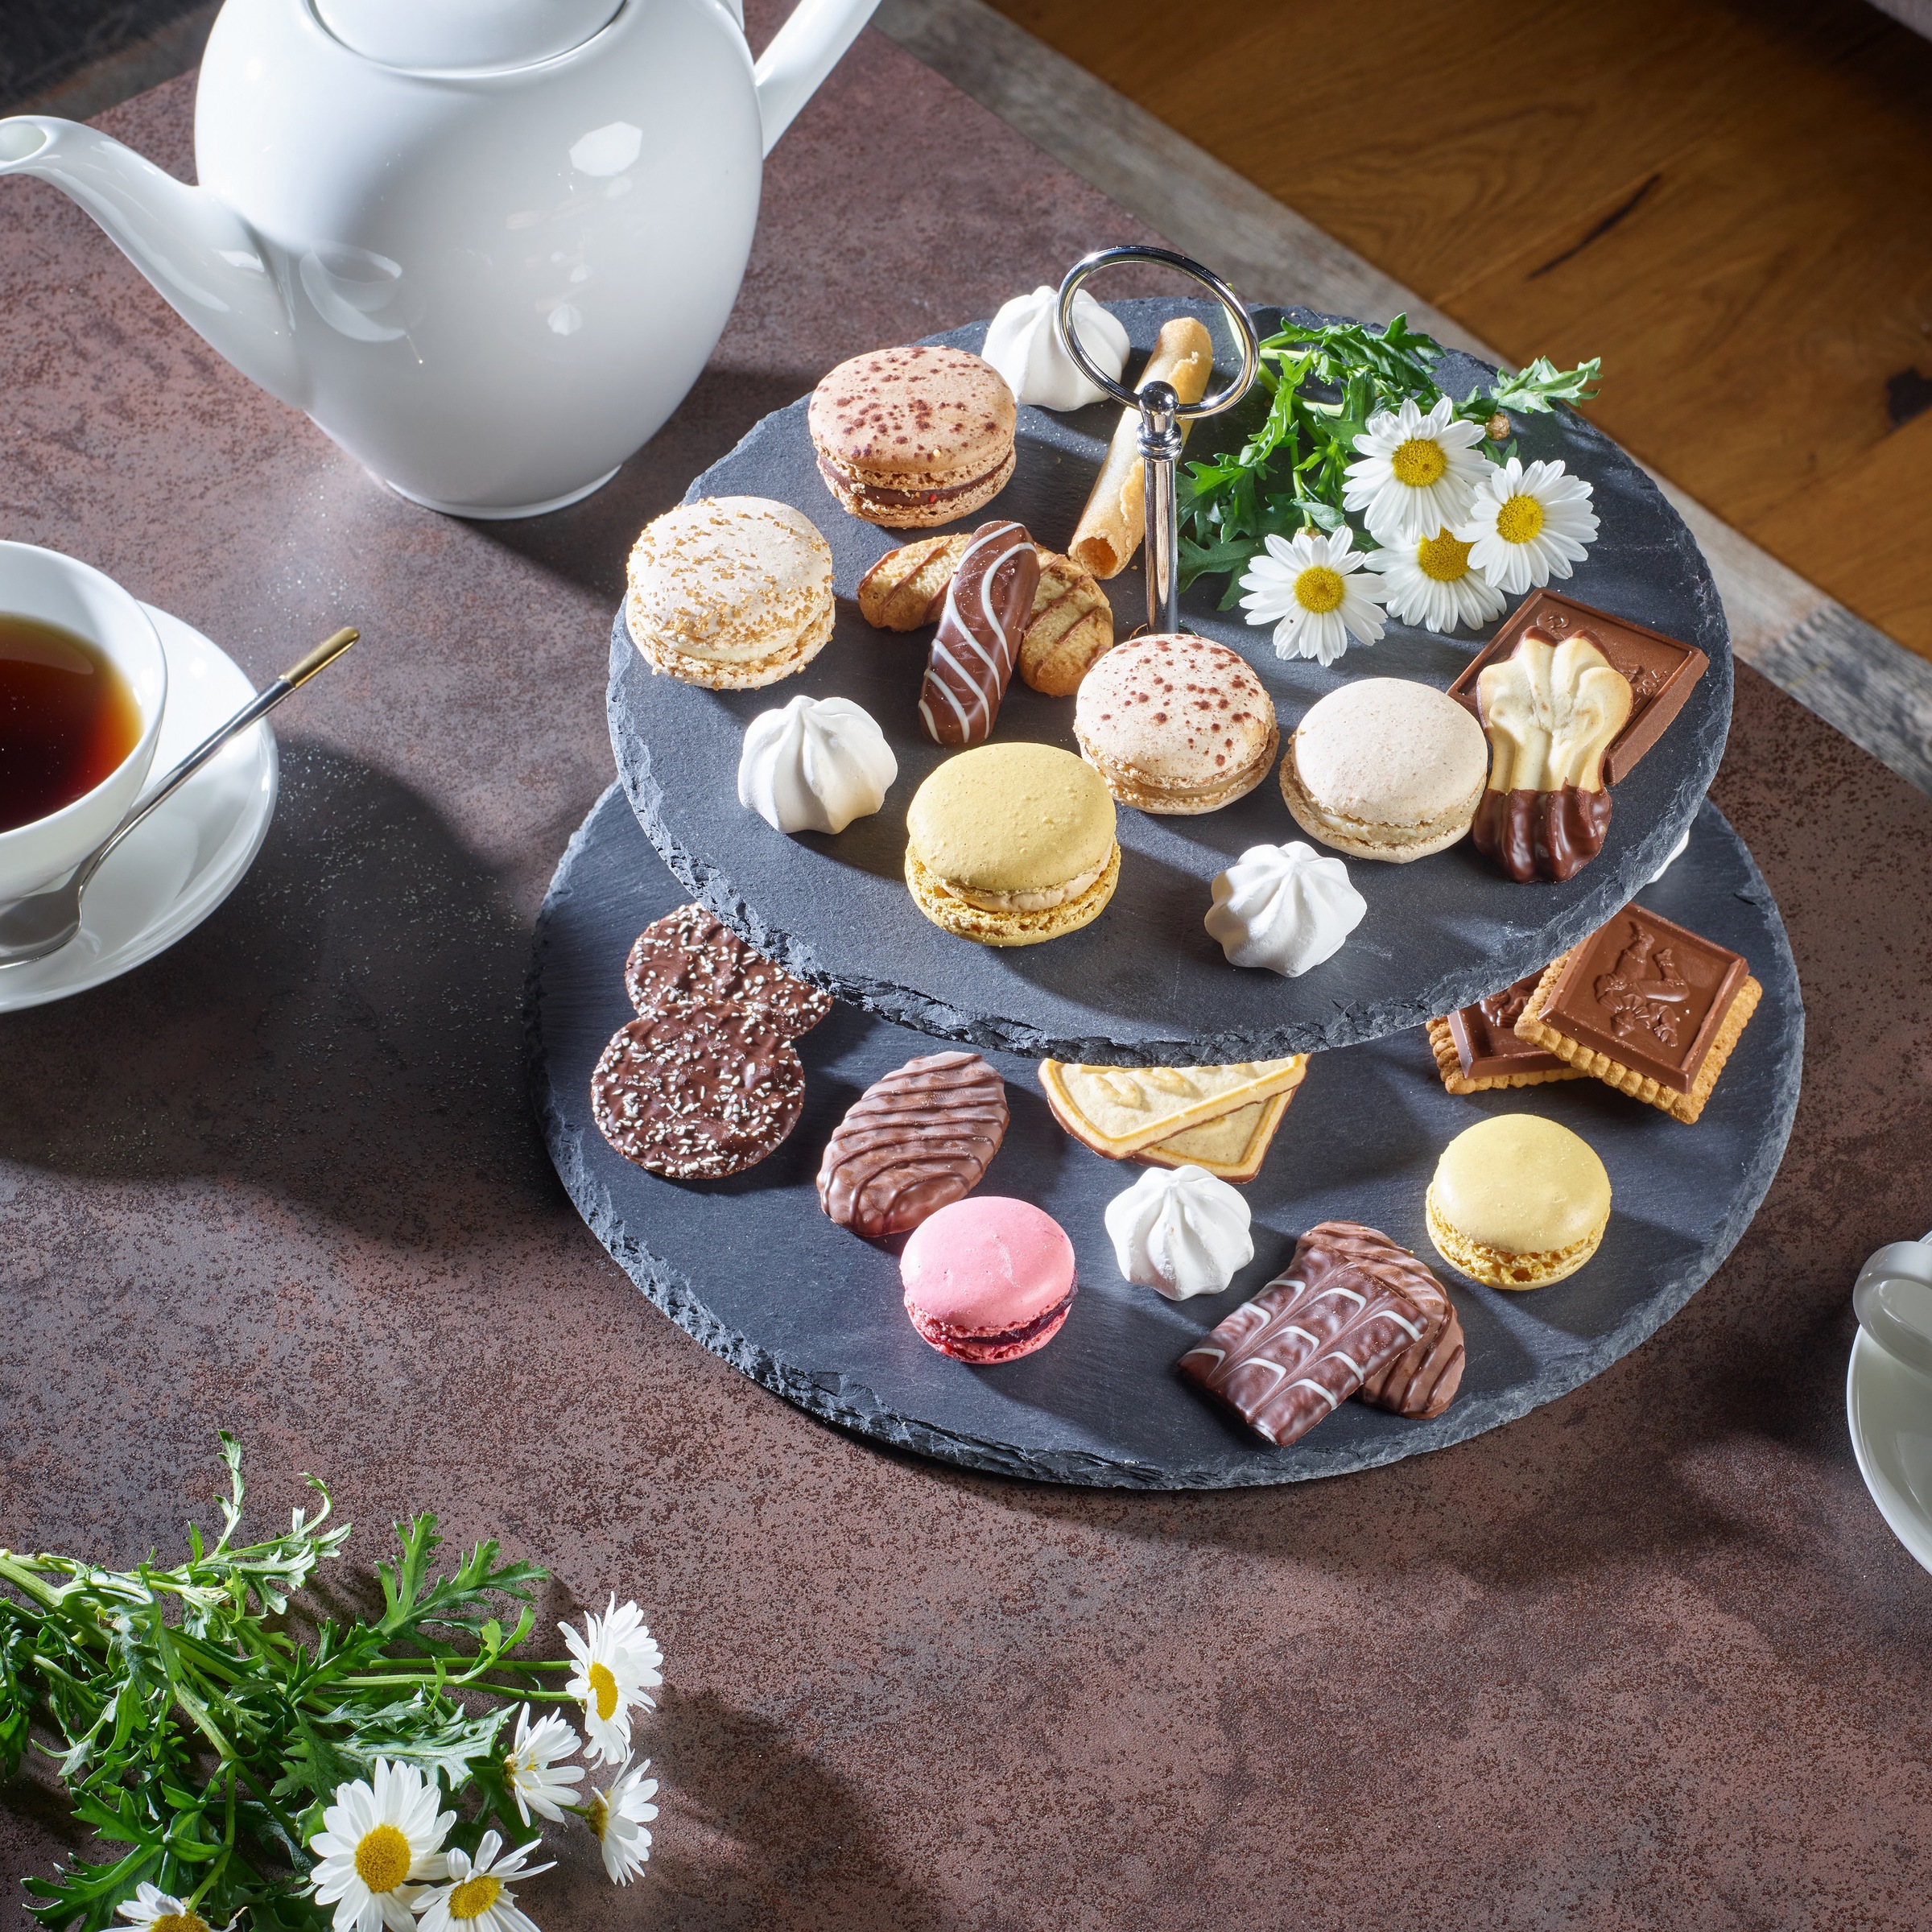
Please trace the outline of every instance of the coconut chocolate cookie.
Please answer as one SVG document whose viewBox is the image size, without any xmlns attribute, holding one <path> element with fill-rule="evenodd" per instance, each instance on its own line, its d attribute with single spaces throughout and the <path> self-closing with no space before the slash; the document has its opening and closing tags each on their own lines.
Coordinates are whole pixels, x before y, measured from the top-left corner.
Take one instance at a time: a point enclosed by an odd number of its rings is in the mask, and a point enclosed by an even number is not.
<svg viewBox="0 0 1932 1932">
<path fill-rule="evenodd" d="M 648 525 L 634 545 L 627 567 L 626 627 L 639 652 L 653 670 L 709 689 L 760 688 L 803 668 L 830 639 L 833 625 L 832 559 L 828 545 L 807 518 L 788 505 L 763 498 L 728 496 L 676 506 Z"/>
<path fill-rule="evenodd" d="M 679 908 L 647 927 L 634 943 L 625 968 L 625 989 L 640 1016 L 700 1017 L 722 1013 L 794 1039 L 824 1020 L 834 1004 L 831 995 L 793 977 L 737 936 L 703 906 L 693 903 Z"/>
<path fill-rule="evenodd" d="M 1005 1133 L 1009 1116 L 1002 1079 L 984 1058 L 963 1051 L 916 1057 L 872 1084 L 849 1110 L 827 1145 L 816 1182 L 822 1207 L 830 1220 L 871 1241 L 906 1232 L 977 1187 Z"/>
<path fill-rule="evenodd" d="M 606 1140 L 623 1158 L 651 1171 L 676 1179 L 718 1179 L 740 1173 L 769 1156 L 793 1130 L 803 1108 L 804 1069 L 794 1047 L 778 1034 L 720 1011 L 679 1018 L 663 1013 L 630 1021 L 612 1037 L 592 1076 L 592 1116 Z"/>
<path fill-rule="evenodd" d="M 1073 728 L 1083 757 L 1098 770 L 1117 799 L 1154 814 L 1199 814 L 1219 809 L 1251 791 L 1270 770 L 1280 742 L 1274 707 L 1265 687 L 1239 654 L 1224 645 L 1189 635 L 1157 635 L 1134 640 L 1108 651 L 1079 683 Z"/>
<path fill-rule="evenodd" d="M 878 351 L 850 359 L 832 369 L 816 387 L 807 409 L 807 425 L 823 480 L 840 505 L 854 515 L 887 527 L 924 527 L 951 522 L 975 512 L 1002 489 L 1013 472 L 1016 404 L 1005 379 L 979 357 L 947 346 L 911 346 Z"/>
</svg>

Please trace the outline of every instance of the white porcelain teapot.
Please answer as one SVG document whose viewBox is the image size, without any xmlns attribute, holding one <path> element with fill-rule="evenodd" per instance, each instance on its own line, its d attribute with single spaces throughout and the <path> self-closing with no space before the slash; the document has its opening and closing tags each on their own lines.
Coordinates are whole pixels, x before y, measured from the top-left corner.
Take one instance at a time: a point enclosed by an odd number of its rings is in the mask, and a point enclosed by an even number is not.
<svg viewBox="0 0 1932 1932">
<path fill-rule="evenodd" d="M 877 0 L 803 0 L 754 69 L 735 0 L 226 0 L 206 47 L 195 114 L 198 188 L 187 187 L 86 125 L 35 115 L 0 120 L 0 171 L 47 179 L 84 207 L 211 346 L 407 497 L 452 514 L 509 518 L 559 507 L 593 491 L 665 421 L 696 380 L 725 324 L 746 263 L 759 203 L 762 159 L 859 31 Z"/>
</svg>

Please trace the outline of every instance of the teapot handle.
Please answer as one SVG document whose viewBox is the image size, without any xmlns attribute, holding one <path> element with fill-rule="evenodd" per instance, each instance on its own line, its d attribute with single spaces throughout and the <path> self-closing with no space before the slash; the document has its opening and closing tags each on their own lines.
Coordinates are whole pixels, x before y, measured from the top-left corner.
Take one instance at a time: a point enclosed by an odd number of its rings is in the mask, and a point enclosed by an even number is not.
<svg viewBox="0 0 1932 1932">
<path fill-rule="evenodd" d="M 794 118 L 852 43 L 875 9 L 879 0 L 801 0 L 755 66 L 754 81 L 762 126 L 764 152 L 767 156 Z"/>
</svg>

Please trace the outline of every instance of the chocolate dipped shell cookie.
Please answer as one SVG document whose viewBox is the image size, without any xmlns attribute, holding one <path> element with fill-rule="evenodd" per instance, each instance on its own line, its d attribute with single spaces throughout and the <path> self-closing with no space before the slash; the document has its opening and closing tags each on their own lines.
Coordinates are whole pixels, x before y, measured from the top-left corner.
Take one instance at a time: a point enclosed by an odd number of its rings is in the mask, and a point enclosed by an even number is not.
<svg viewBox="0 0 1932 1932">
<path fill-rule="evenodd" d="M 915 1058 L 873 1084 L 851 1108 L 827 1144 L 816 1181 L 820 1202 L 828 1218 L 870 1241 L 906 1232 L 976 1187 L 1003 1139 L 1009 1118 L 1003 1080 L 995 1069 L 977 1054 L 950 1051 Z"/>
<path fill-rule="evenodd" d="M 840 363 L 820 381 L 807 408 L 807 425 L 822 478 L 840 505 L 855 516 L 889 528 L 926 527 L 967 516 L 992 499 L 1011 477 L 1014 464 L 1015 401 L 1005 380 L 980 357 L 947 346 L 910 346 L 873 352 Z"/>
<path fill-rule="evenodd" d="M 1273 703 L 1262 683 L 1237 653 L 1221 644 L 1190 635 L 1157 635 L 1132 640 L 1107 652 L 1080 683 L 1073 726 L 1083 757 L 1098 770 L 1117 799 L 1154 814 L 1191 815 L 1218 810 L 1253 790 L 1270 770 L 1280 742 Z"/>
</svg>

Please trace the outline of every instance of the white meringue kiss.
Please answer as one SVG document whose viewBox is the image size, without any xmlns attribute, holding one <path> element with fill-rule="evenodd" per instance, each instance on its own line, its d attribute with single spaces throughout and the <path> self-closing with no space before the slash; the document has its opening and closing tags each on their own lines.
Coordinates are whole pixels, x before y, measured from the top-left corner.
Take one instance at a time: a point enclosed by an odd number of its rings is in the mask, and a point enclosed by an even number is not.
<svg viewBox="0 0 1932 1932">
<path fill-rule="evenodd" d="M 897 762 L 877 724 L 858 704 L 841 696 L 816 700 L 801 694 L 782 709 L 762 712 L 745 729 L 738 774 L 739 801 L 782 833 L 809 830 L 837 834 L 855 819 L 877 812 L 898 773 Z"/>
<path fill-rule="evenodd" d="M 1294 840 L 1283 846 L 1253 846 L 1212 882 L 1213 904 L 1203 919 L 1207 931 L 1220 943 L 1229 962 L 1236 966 L 1269 969 L 1287 976 L 1298 976 L 1333 956 L 1366 914 L 1366 902 L 1352 884 L 1342 860 L 1318 856 L 1311 844 Z"/>
<path fill-rule="evenodd" d="M 1042 285 L 1030 295 L 1015 297 L 1001 306 L 989 327 L 981 356 L 1005 380 L 1018 402 L 1059 411 L 1071 411 L 1106 399 L 1106 394 L 1079 369 L 1059 344 L 1054 320 L 1059 299 L 1057 291 Z M 1083 290 L 1075 294 L 1071 320 L 1083 349 L 1093 363 L 1117 381 L 1121 378 L 1130 345 L 1125 326 Z"/>
<path fill-rule="evenodd" d="M 1170 1300 L 1223 1292 L 1253 1255 L 1249 1204 L 1233 1187 L 1192 1164 L 1171 1170 L 1150 1166 L 1134 1185 L 1109 1202 L 1104 1216 L 1121 1274 L 1129 1282 L 1154 1288 Z"/>
</svg>

